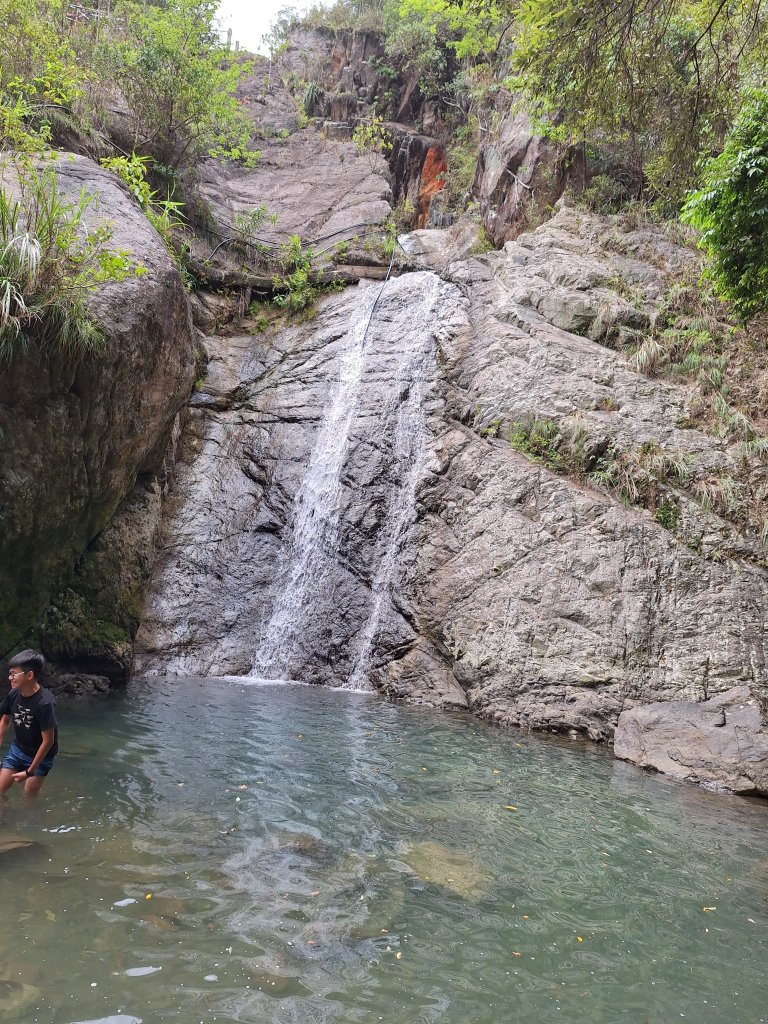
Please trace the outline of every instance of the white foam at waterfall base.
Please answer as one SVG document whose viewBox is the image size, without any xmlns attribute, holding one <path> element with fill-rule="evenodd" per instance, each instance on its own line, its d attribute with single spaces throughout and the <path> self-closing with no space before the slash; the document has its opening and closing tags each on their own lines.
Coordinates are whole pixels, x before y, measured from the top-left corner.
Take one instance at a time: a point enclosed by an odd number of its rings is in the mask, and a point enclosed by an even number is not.
<svg viewBox="0 0 768 1024">
<path fill-rule="evenodd" d="M 365 290 L 353 323 L 345 336 L 345 348 L 340 359 L 339 378 L 324 414 L 306 473 L 296 496 L 288 537 L 281 557 L 278 578 L 283 581 L 251 673 L 263 678 L 286 677 L 302 652 L 309 618 L 332 577 L 341 539 L 340 528 L 342 473 L 348 452 L 351 427 L 357 410 L 365 362 L 368 328 L 375 325 L 375 307 L 383 291 L 392 284 Z M 377 541 L 369 610 L 353 655 L 353 666 L 347 679 L 340 682 L 339 688 L 360 691 L 371 690 L 368 678 L 369 663 L 383 612 L 391 595 L 398 556 L 414 518 L 416 492 L 423 469 L 426 427 L 423 405 L 429 381 L 434 344 L 430 321 L 439 285 L 437 276 L 422 274 L 420 280 L 418 308 L 409 307 L 409 322 L 424 328 L 403 332 L 405 346 L 389 391 L 391 401 L 383 403 L 378 413 L 379 428 L 393 430 L 391 479 L 403 482 L 388 495 L 387 510 Z"/>
</svg>

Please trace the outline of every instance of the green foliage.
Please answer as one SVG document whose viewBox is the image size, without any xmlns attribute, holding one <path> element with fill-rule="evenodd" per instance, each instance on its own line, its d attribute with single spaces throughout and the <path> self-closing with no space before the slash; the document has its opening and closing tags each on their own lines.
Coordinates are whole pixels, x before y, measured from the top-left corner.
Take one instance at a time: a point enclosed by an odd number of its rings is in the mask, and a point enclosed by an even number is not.
<svg viewBox="0 0 768 1024">
<path fill-rule="evenodd" d="M 578 196 L 578 204 L 594 212 L 604 215 L 616 214 L 625 207 L 631 197 L 626 186 L 614 176 L 606 174 L 597 174 L 590 180 L 589 184 Z"/>
<path fill-rule="evenodd" d="M 26 351 L 33 341 L 45 348 L 81 357 L 99 348 L 103 341 L 101 333 L 87 311 L 86 296 L 100 283 L 125 279 L 128 275 L 144 273 L 144 269 L 133 265 L 128 252 L 109 248 L 112 232 L 110 227 L 86 228 L 83 216 L 94 198 L 83 191 L 74 202 L 61 194 L 54 169 L 37 170 L 28 165 L 16 168 L 17 191 L 13 194 L 5 188 L 0 188 L 0 359 L 7 361 L 18 351 Z"/>
<path fill-rule="evenodd" d="M 521 92 L 553 136 L 569 142 L 591 141 L 618 144 L 661 204 L 676 203 L 693 181 L 699 154 L 719 145 L 738 98 L 738 85 L 760 72 L 766 48 L 766 15 L 759 0 L 619 0 L 614 5 L 585 5 L 575 0 L 499 0 L 504 9 L 516 13 L 512 88 Z M 470 5 L 487 7 L 482 0 Z"/>
<path fill-rule="evenodd" d="M 470 115 L 465 123 L 456 130 L 447 151 L 447 170 L 444 176 L 445 184 L 442 200 L 448 209 L 459 211 L 463 209 L 473 181 L 476 169 L 480 142 L 480 130 L 478 118 Z"/>
<path fill-rule="evenodd" d="M 274 303 L 288 312 L 294 314 L 306 314 L 312 309 L 321 290 L 312 281 L 312 263 L 313 253 L 311 248 L 304 249 L 300 236 L 294 234 L 281 248 L 280 257 L 283 269 L 283 275 L 274 277 L 273 284 L 278 293 L 274 297 Z"/>
<path fill-rule="evenodd" d="M 128 187 L 149 221 L 159 233 L 187 288 L 191 288 L 193 283 L 181 254 L 173 239 L 173 231 L 182 227 L 185 223 L 181 212 L 184 204 L 173 200 L 168 196 L 164 199 L 158 198 L 158 193 L 150 187 L 147 177 L 147 168 L 151 158 L 133 153 L 130 157 L 105 158 L 101 160 L 102 166 L 116 174 Z"/>
<path fill-rule="evenodd" d="M 423 75 L 425 66 L 418 54 L 419 49 L 429 50 L 431 44 L 452 51 L 457 59 L 472 58 L 495 51 L 505 16 L 496 3 L 471 5 L 442 0 L 390 0 L 385 5 L 385 25 L 388 31 L 388 51 L 394 56 L 406 57 L 416 69 L 421 66 Z"/>
<path fill-rule="evenodd" d="M 566 467 L 566 462 L 560 448 L 561 435 L 558 423 L 553 420 L 537 420 L 531 423 L 517 422 L 512 424 L 509 440 L 510 446 L 517 451 L 535 460 L 543 463 L 549 468 L 556 471 L 563 471 Z"/>
<path fill-rule="evenodd" d="M 484 225 L 480 224 L 478 230 L 477 239 L 470 248 L 470 255 L 480 255 L 494 250 L 495 246 L 492 239 L 488 235 Z"/>
<path fill-rule="evenodd" d="M 131 193 L 142 209 L 146 211 L 153 203 L 157 194 L 151 188 L 147 178 L 147 166 L 150 158 L 132 153 L 131 156 L 123 156 L 112 158 L 104 158 L 100 161 L 101 165 L 117 175 L 129 189 Z"/>
<path fill-rule="evenodd" d="M 711 277 L 720 296 L 731 303 L 736 314 L 745 321 L 768 308 L 768 89 L 763 88 L 750 91 L 727 139 L 722 153 L 705 166 L 701 188 L 690 196 L 683 210 L 683 220 L 701 231 L 700 243 L 709 256 Z"/>
<path fill-rule="evenodd" d="M 314 81 L 307 82 L 307 85 L 302 100 L 302 107 L 303 111 L 307 117 L 313 116 L 324 98 L 324 91 L 320 85 Z"/>
<path fill-rule="evenodd" d="M 76 56 L 70 42 L 59 29 L 63 22 L 65 5 L 61 0 L 0 0 L 0 141 L 0 148 L 31 152 L 41 149 L 50 138 L 49 120 L 52 109 L 69 105 L 81 95 L 86 75 L 77 65 Z"/>
<path fill-rule="evenodd" d="M 293 11 L 293 24 L 300 22 L 310 28 L 327 28 L 335 31 L 350 29 L 360 32 L 379 31 L 382 27 L 382 17 L 385 0 L 337 0 L 332 4 L 316 3 L 307 13 L 300 15 Z M 283 16 L 290 14 L 284 9 Z"/>
<path fill-rule="evenodd" d="M 663 499 L 657 506 L 654 514 L 658 523 L 670 532 L 676 532 L 679 524 L 680 516 L 680 508 L 677 502 L 671 499 Z"/>
<path fill-rule="evenodd" d="M 357 125 L 352 136 L 352 140 L 360 153 L 367 154 L 373 166 L 375 154 L 384 156 L 392 150 L 392 134 L 383 127 L 382 117 L 375 116 Z"/>
<path fill-rule="evenodd" d="M 615 449 L 602 459 L 592 475 L 593 481 L 618 493 L 626 504 L 638 504 L 654 509 L 659 506 L 662 484 L 688 485 L 691 473 L 691 459 L 688 455 L 664 449 L 655 442 L 647 441 L 638 448 L 621 451 Z"/>
<path fill-rule="evenodd" d="M 253 124 L 234 96 L 240 78 L 250 70 L 248 63 L 235 59 L 219 44 L 214 25 L 217 5 L 213 0 L 170 0 L 161 8 L 125 0 L 119 11 L 126 27 L 122 36 L 105 40 L 95 54 L 99 76 L 117 84 L 130 110 L 135 150 L 150 154 L 172 170 L 206 155 L 241 161 L 252 167 L 261 154 L 251 148 Z"/>
<path fill-rule="evenodd" d="M 244 246 L 256 244 L 258 231 L 267 223 L 274 225 L 277 221 L 278 215 L 269 213 L 266 203 L 247 211 L 238 212 L 234 219 L 234 227 L 237 238 Z"/>
</svg>

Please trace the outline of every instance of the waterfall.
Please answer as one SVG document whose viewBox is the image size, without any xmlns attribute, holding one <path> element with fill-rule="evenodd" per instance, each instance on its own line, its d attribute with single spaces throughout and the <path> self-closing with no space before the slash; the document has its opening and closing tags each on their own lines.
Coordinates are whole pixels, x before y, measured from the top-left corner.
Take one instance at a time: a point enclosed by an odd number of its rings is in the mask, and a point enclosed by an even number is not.
<svg viewBox="0 0 768 1024">
<path fill-rule="evenodd" d="M 304 477 L 297 492 L 277 572 L 277 594 L 264 636 L 254 660 L 253 674 L 271 678 L 286 678 L 301 665 L 304 653 L 311 653 L 313 630 L 332 604 L 329 595 L 343 537 L 342 508 L 344 472 L 365 375 L 382 355 L 376 348 L 378 316 L 384 317 L 389 294 L 398 290 L 397 280 L 378 288 L 364 289 L 352 326 L 346 331 L 336 384 L 327 403 Z M 423 406 L 431 376 L 434 343 L 431 317 L 440 281 L 435 275 L 423 274 L 417 307 L 409 311 L 408 328 L 395 334 L 397 368 L 384 382 L 383 399 L 366 421 L 366 433 L 387 448 L 385 473 L 390 485 L 386 496 L 385 511 L 374 547 L 370 607 L 351 655 L 352 667 L 343 687 L 359 689 L 366 686 L 369 660 L 397 566 L 397 555 L 414 517 L 416 491 L 423 467 L 426 422 Z"/>
<path fill-rule="evenodd" d="M 359 689 L 368 686 L 368 672 L 371 655 L 385 604 L 389 600 L 399 552 L 414 518 L 417 486 L 422 476 L 426 451 L 424 443 L 427 429 L 424 405 L 434 362 L 434 339 L 427 318 L 433 307 L 437 290 L 438 278 L 432 277 L 422 297 L 422 310 L 426 313 L 424 328 L 414 339 L 415 343 L 400 362 L 394 391 L 398 401 L 393 443 L 393 477 L 401 483 L 390 491 L 386 519 L 378 540 L 375 561 L 376 569 L 371 588 L 371 604 L 368 618 L 358 641 L 351 673 L 342 688 Z"/>
<path fill-rule="evenodd" d="M 304 632 L 307 615 L 333 566 L 339 542 L 341 479 L 351 425 L 357 405 L 364 362 L 363 353 L 368 323 L 380 289 L 365 290 L 355 321 L 346 334 L 347 347 L 342 356 L 338 380 L 324 415 L 305 475 L 295 500 L 288 541 L 283 550 L 277 576 L 284 582 L 275 602 L 266 632 L 255 659 L 254 673 L 271 677 L 275 672 L 285 674 L 286 667 L 293 661 Z"/>
</svg>

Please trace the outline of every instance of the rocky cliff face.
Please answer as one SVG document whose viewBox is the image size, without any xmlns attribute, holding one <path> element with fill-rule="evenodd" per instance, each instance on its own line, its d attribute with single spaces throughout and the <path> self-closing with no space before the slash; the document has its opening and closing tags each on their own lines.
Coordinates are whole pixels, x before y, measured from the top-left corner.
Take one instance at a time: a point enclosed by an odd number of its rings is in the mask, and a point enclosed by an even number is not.
<svg viewBox="0 0 768 1024">
<path fill-rule="evenodd" d="M 277 675 L 340 685 L 372 684 L 388 695 L 471 709 L 495 721 L 611 738 L 621 711 L 652 701 L 700 701 L 743 683 L 763 703 L 766 695 L 766 576 L 760 542 L 678 492 L 681 520 L 673 533 L 646 509 L 632 507 L 588 479 L 577 481 L 521 454 L 506 440 L 518 422 L 573 424 L 591 452 L 661 450 L 684 455 L 694 474 L 733 471 L 725 441 L 685 426 L 691 392 L 634 372 L 622 355 L 589 338 L 610 306 L 612 324 L 639 324 L 659 299 L 669 272 L 691 258 L 689 252 L 648 231 L 627 231 L 621 248 L 614 242 L 618 224 L 565 208 L 552 222 L 497 253 L 461 258 L 446 232 L 420 232 L 403 241 L 422 271 L 326 300 L 311 328 L 299 326 L 260 338 L 208 339 L 210 376 L 197 397 L 187 455 L 139 639 L 141 671 Z M 625 300 L 631 284 L 642 298 Z"/>
<path fill-rule="evenodd" d="M 153 555 L 153 527 L 159 520 L 159 502 L 151 515 L 140 515 L 143 555 L 123 559 L 126 550 L 111 551 L 106 565 L 98 537 L 139 481 L 139 491 L 130 501 L 153 505 L 138 495 L 157 494 L 168 442 L 194 381 L 193 335 L 187 300 L 180 278 L 158 236 L 113 176 L 83 157 L 63 157 L 56 168 L 63 195 L 76 197 L 82 189 L 99 197 L 86 213 L 90 224 L 107 220 L 114 230 L 112 245 L 126 250 L 148 271 L 142 276 L 101 287 L 88 302 L 108 341 L 104 352 L 77 363 L 37 352 L 15 358 L 0 376 L 0 423 L 3 451 L 0 494 L 0 581 L 0 647 L 4 653 L 25 638 L 38 641 L 42 614 L 49 608 L 42 638 L 46 651 L 65 667 L 87 653 L 87 668 L 117 678 L 125 678 L 130 667 L 131 631 L 136 629 L 141 597 L 140 579 Z M 127 589 L 118 585 L 116 566 L 128 576 L 135 561 L 143 563 Z M 98 582 L 85 585 L 93 557 L 103 562 Z"/>
<path fill-rule="evenodd" d="M 756 531 L 696 501 L 696 480 L 733 479 L 743 470 L 726 438 L 691 426 L 692 391 L 638 373 L 617 348 L 649 331 L 671 282 L 696 269 L 694 255 L 656 230 L 586 214 L 561 203 L 554 219 L 494 252 L 473 256 L 478 237 L 471 224 L 415 233 L 400 240 L 414 271 L 382 285 L 369 283 L 322 301 L 314 323 L 206 340 L 209 374 L 194 400 L 191 424 L 138 640 L 139 671 L 300 678 L 331 685 L 374 686 L 386 695 L 466 708 L 494 721 L 611 739 L 620 720 L 651 702 L 691 708 L 742 686 L 753 709 L 751 729 L 757 734 L 768 701 L 765 552 Z M 519 234 L 522 189 L 547 184 L 549 154 L 519 117 L 503 124 L 496 151 L 488 142 L 475 179 L 485 223 L 500 240 Z M 667 474 L 648 509 L 599 477 L 598 467 L 643 465 L 651 454 L 664 465 L 685 465 L 685 474 Z M 537 421 L 569 446 L 577 465 L 519 442 Z M 355 163 L 339 161 L 328 184 L 356 208 Z M 289 164 L 295 182 L 323 135 L 309 127 Z M 325 157 L 311 163 L 312 182 L 296 192 L 324 194 Z M 251 173 L 253 195 L 269 187 L 270 162 Z M 761 770 L 748 768 L 738 788 L 763 790 Z M 713 757 L 708 782 L 737 778 Z M 232 205 L 217 185 L 208 196 L 214 211 Z M 647 741 L 633 741 L 641 754 L 642 763 L 655 763 Z M 271 200 L 284 217 L 296 216 L 293 203 L 284 212 L 278 189 Z"/>
<path fill-rule="evenodd" d="M 711 783 L 766 792 L 760 713 L 768 708 L 768 582 L 763 545 L 753 522 L 701 504 L 695 483 L 765 475 L 716 431 L 692 424 L 693 391 L 633 370 L 621 346 L 649 332 L 670 284 L 696 265 L 691 251 L 652 228 L 585 214 L 561 202 L 548 223 L 521 235 L 520 200 L 527 187 L 543 190 L 554 166 L 524 120 L 510 118 L 484 149 L 475 182 L 486 229 L 504 248 L 480 255 L 476 222 L 403 236 L 399 276 L 381 282 L 388 259 L 375 245 L 398 197 L 409 196 L 427 222 L 431 187 L 440 180 L 441 154 L 428 137 L 405 131 L 392 154 L 399 171 L 390 179 L 380 157 L 357 153 L 344 126 L 321 120 L 303 127 L 287 85 L 262 64 L 242 92 L 265 134 L 262 162 L 250 171 L 206 162 L 199 179 L 210 232 L 194 239 L 196 266 L 213 289 L 193 298 L 208 369 L 196 388 L 183 432 L 177 414 L 194 376 L 188 304 L 156 238 L 113 181 L 82 160 L 62 172 L 103 192 L 123 244 L 151 269 L 149 277 L 95 297 L 95 309 L 111 336 L 108 357 L 77 369 L 16 366 L 3 394 L 12 449 L 6 493 L 30 494 L 36 516 L 8 501 L 6 583 L 15 584 L 29 622 L 48 604 L 43 640 L 56 659 L 113 679 L 125 678 L 137 623 L 136 670 L 149 674 L 255 675 L 378 690 L 383 694 L 446 707 L 466 707 L 492 721 L 616 740 L 621 756 Z M 237 217 L 263 203 L 278 217 L 262 239 L 275 246 L 290 233 L 361 247 L 345 279 L 362 282 L 321 299 L 314 319 L 261 323 L 247 316 L 226 333 L 216 330 L 235 308 L 225 289 L 235 286 L 242 314 L 251 293 L 272 285 L 229 240 Z M 323 71 L 325 84 L 350 81 L 364 107 L 381 83 L 366 42 L 318 35 L 287 57 L 288 74 Z M 710 751 L 671 750 L 664 707 L 684 732 Z M 628 484 L 652 462 L 653 499 L 644 503 Z M 733 753 L 744 740 L 758 761 L 746 764 Z M 168 442 L 181 458 L 171 470 Z M 530 443 L 536 423 L 545 441 Z"/>
<path fill-rule="evenodd" d="M 649 300 L 663 291 L 666 266 L 688 257 L 658 235 L 651 242 L 657 267 L 604 246 L 617 225 L 564 208 L 551 222 L 498 253 L 443 265 L 445 275 L 460 285 L 467 304 L 465 324 L 443 346 L 447 422 L 437 452 L 441 469 L 424 490 L 429 512 L 419 536 L 418 570 L 410 579 L 414 604 L 421 609 L 421 632 L 432 638 L 467 692 L 470 706 L 493 720 L 558 729 L 577 729 L 597 738 L 610 737 L 622 709 L 653 700 L 703 700 L 742 681 L 763 704 L 766 696 L 766 576 L 761 543 L 678 496 L 690 521 L 672 534 L 650 512 L 630 507 L 586 481 L 574 482 L 514 452 L 506 441 L 515 423 L 545 420 L 566 429 L 574 421 L 586 452 L 662 450 L 685 455 L 694 474 L 733 473 L 733 459 L 722 440 L 684 426 L 691 396 L 687 389 L 649 379 L 630 369 L 623 356 L 564 328 L 587 333 L 610 302 L 615 323 L 648 315 L 620 295 L 632 281 Z M 397 659 L 381 669 L 380 682 L 399 691 Z M 651 241 L 627 233 L 626 250 Z M 425 254 L 434 235 L 412 240 Z M 424 261 L 439 264 L 434 250 Z"/>
</svg>

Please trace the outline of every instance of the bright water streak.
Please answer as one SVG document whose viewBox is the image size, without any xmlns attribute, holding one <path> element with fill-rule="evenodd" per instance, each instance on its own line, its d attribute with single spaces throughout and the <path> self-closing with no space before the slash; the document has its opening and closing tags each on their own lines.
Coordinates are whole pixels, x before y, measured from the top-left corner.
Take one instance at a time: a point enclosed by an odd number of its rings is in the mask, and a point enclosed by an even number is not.
<svg viewBox="0 0 768 1024">
<path fill-rule="evenodd" d="M 390 589 L 397 575 L 397 559 L 415 515 L 417 489 L 423 473 L 427 434 L 425 403 L 429 381 L 434 364 L 434 341 L 429 327 L 438 290 L 438 278 L 434 275 L 424 286 L 421 298 L 421 308 L 415 315 L 416 322 L 426 325 L 420 335 L 416 334 L 411 348 L 400 360 L 394 389 L 397 396 L 396 421 L 393 433 L 393 479 L 401 483 L 390 490 L 389 502 L 374 561 L 376 568 L 371 587 L 371 604 L 366 624 L 358 642 L 348 682 L 341 687 L 360 691 L 367 688 L 370 656 L 377 634 L 384 605 L 390 598 Z"/>
<path fill-rule="evenodd" d="M 683 1019 L 699 1024 L 757 1024 L 768 1020 L 768 810 L 764 804 L 708 794 L 612 761 L 604 750 L 495 730 L 467 717 L 397 706 L 371 697 L 300 687 L 154 679 L 92 706 L 81 703 L 60 707 L 63 752 L 36 806 L 26 808 L 16 790 L 2 809 L 0 893 L 0 1019 L 6 1024 L 70 1024 L 87 1021 L 139 1024 L 352 1024 L 383 1021 L 389 1024 L 563 1024 L 666 1024 Z"/>
<path fill-rule="evenodd" d="M 364 362 L 364 345 L 373 307 L 383 286 L 362 291 L 356 317 L 345 338 L 346 347 L 342 354 L 338 380 L 323 418 L 304 478 L 295 499 L 293 515 L 279 571 L 281 581 L 272 613 L 260 648 L 256 655 L 253 671 L 271 677 L 279 676 L 292 661 L 307 629 L 307 617 L 320 602 L 320 596 L 333 576 L 334 560 L 339 544 L 340 518 L 341 472 L 347 452 L 350 429 L 356 410 Z"/>
</svg>

